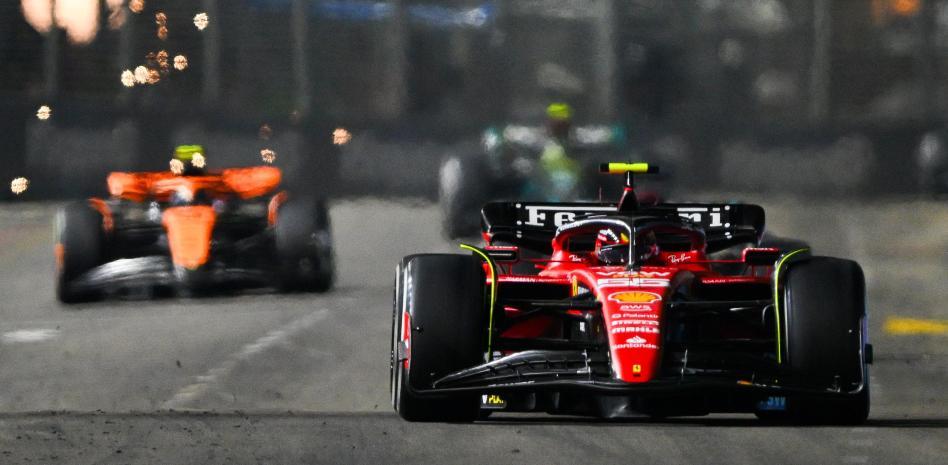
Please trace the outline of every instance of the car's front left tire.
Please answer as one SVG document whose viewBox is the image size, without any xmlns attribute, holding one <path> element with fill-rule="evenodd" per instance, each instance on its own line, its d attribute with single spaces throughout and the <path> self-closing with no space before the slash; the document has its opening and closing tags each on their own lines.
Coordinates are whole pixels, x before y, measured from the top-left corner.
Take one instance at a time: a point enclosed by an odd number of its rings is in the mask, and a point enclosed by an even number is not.
<svg viewBox="0 0 948 465">
<path fill-rule="evenodd" d="M 830 257 L 809 257 L 791 263 L 786 267 L 780 295 L 786 326 L 785 365 L 791 378 L 795 384 L 817 391 L 822 390 L 826 393 L 788 395 L 786 412 L 781 414 L 766 413 L 760 416 L 770 419 L 784 419 L 805 423 L 858 424 L 867 420 L 870 409 L 865 298 L 865 281 L 863 271 L 856 262 Z"/>
</svg>

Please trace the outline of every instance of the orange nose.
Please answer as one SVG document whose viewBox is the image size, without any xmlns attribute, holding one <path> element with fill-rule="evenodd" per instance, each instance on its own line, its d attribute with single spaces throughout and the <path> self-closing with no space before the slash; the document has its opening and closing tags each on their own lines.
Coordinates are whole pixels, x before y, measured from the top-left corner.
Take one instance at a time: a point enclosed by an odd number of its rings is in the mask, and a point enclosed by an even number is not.
<svg viewBox="0 0 948 465">
<path fill-rule="evenodd" d="M 216 216 L 211 206 L 184 206 L 168 208 L 164 212 L 162 218 L 167 234 L 173 264 L 194 270 L 208 261 L 212 234 Z"/>
</svg>

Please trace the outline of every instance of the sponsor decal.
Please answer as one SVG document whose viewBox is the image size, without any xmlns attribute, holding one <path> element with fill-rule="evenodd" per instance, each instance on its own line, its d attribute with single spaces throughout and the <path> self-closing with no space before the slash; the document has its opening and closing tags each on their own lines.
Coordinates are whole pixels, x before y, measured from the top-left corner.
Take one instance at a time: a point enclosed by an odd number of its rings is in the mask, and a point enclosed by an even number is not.
<svg viewBox="0 0 948 465">
<path fill-rule="evenodd" d="M 667 278 L 671 276 L 673 272 L 652 271 L 654 272 L 644 271 L 598 271 L 595 273 L 599 276 L 615 278 Z"/>
<path fill-rule="evenodd" d="M 552 225 L 558 228 L 573 221 L 578 214 L 606 211 L 615 211 L 615 207 L 599 207 L 593 206 L 571 207 L 546 207 L 525 205 L 524 207 L 527 211 L 527 219 L 524 223 L 525 225 L 542 227 L 547 225 L 548 218 L 552 216 Z"/>
<path fill-rule="evenodd" d="M 669 287 L 669 279 L 647 278 L 635 278 L 610 278 L 597 280 L 597 286 L 601 288 L 612 287 Z"/>
<path fill-rule="evenodd" d="M 622 320 L 616 320 L 612 321 L 611 326 L 635 325 L 642 325 L 659 326 L 659 321 L 652 319 L 648 320 L 634 319 L 626 319 Z"/>
<path fill-rule="evenodd" d="M 682 263 L 690 261 L 693 257 L 689 254 L 685 253 L 675 254 L 669 255 L 665 258 L 669 263 L 676 264 Z"/>
<path fill-rule="evenodd" d="M 722 216 L 721 207 L 712 207 L 709 212 L 709 207 L 678 207 L 678 214 L 683 218 L 689 219 L 695 223 L 710 227 L 729 227 L 731 224 L 722 222 Z M 705 222 L 705 218 L 709 218 L 709 221 Z"/>
<path fill-rule="evenodd" d="M 612 315 L 614 320 L 627 319 L 649 319 L 652 321 L 656 321 L 659 319 L 659 315 L 656 313 L 623 313 L 621 314 L 616 314 Z"/>
<path fill-rule="evenodd" d="M 652 309 L 651 306 L 643 304 L 622 304 L 619 309 L 622 311 L 633 312 L 651 312 Z"/>
<path fill-rule="evenodd" d="M 632 371 L 635 374 L 641 373 L 642 369 L 642 366 L 639 364 L 633 364 Z"/>
<path fill-rule="evenodd" d="M 658 346 L 654 344 L 650 344 L 646 343 L 642 344 L 636 343 L 628 343 L 624 344 L 615 345 L 615 349 L 619 350 L 628 349 L 640 349 L 657 350 Z"/>
<path fill-rule="evenodd" d="M 758 410 L 763 411 L 782 411 L 786 410 L 786 398 L 782 396 L 769 396 L 766 400 L 758 402 Z"/>
<path fill-rule="evenodd" d="M 620 344 L 615 346 L 616 349 L 635 349 L 640 348 L 644 349 L 657 350 L 657 345 L 648 343 L 646 339 L 640 336 L 634 336 L 625 340 L 625 344 Z"/>
<path fill-rule="evenodd" d="M 496 394 L 485 394 L 481 396 L 481 407 L 488 409 L 502 409 L 506 407 L 507 403 L 502 397 Z"/>
<path fill-rule="evenodd" d="M 654 303 L 662 300 L 662 297 L 658 294 L 651 292 L 643 291 L 639 291 L 628 291 L 616 292 L 609 295 L 607 299 L 620 303 Z"/>
<path fill-rule="evenodd" d="M 611 329 L 610 334 L 636 333 L 657 334 L 659 333 L 659 329 L 657 327 L 649 326 L 622 326 Z"/>
</svg>

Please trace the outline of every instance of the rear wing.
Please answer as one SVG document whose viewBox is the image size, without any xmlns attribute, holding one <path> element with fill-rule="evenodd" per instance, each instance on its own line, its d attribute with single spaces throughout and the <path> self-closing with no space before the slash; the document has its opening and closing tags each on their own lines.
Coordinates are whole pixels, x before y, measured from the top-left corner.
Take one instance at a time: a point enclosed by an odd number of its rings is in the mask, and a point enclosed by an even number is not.
<svg viewBox="0 0 948 465">
<path fill-rule="evenodd" d="M 585 216 L 618 213 L 618 205 L 614 203 L 546 203 L 524 202 L 490 202 L 482 208 L 482 230 L 491 243 L 504 242 L 547 253 L 551 252 L 551 241 L 559 227 Z M 759 242 L 765 227 L 765 214 L 762 207 L 752 204 L 726 203 L 665 203 L 652 206 L 643 206 L 636 211 L 635 215 L 662 217 L 677 216 L 688 220 L 704 231 L 707 238 L 708 252 L 718 251 L 737 244 Z"/>
</svg>

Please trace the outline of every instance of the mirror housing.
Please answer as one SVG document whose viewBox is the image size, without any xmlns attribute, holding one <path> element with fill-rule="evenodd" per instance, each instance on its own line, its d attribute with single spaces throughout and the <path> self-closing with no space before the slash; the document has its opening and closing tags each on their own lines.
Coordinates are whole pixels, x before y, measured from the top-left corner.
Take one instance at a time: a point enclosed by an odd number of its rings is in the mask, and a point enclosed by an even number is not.
<svg viewBox="0 0 948 465">
<path fill-rule="evenodd" d="M 776 248 L 745 248 L 742 253 L 742 261 L 747 264 L 753 266 L 773 266 L 782 254 L 781 250 Z"/>
</svg>

